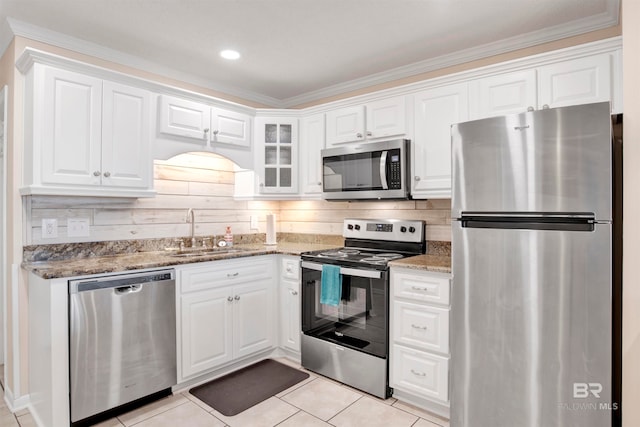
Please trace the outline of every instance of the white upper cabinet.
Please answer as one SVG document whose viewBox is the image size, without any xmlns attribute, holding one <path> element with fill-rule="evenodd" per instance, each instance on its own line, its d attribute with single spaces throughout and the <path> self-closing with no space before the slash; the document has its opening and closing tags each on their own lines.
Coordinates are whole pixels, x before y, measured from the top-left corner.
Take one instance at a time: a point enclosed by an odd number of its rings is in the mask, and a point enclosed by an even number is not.
<svg viewBox="0 0 640 427">
<path fill-rule="evenodd" d="M 289 117 L 260 117 L 255 119 L 256 133 L 256 168 L 258 183 L 258 191 L 262 194 L 278 194 L 297 193 L 297 171 L 298 119 Z"/>
<path fill-rule="evenodd" d="M 111 82 L 105 81 L 103 85 L 102 155 L 102 184 L 117 187 L 146 188 L 152 186 L 152 168 L 150 150 L 150 114 L 151 96 L 148 91 Z"/>
<path fill-rule="evenodd" d="M 204 146 L 210 143 L 214 145 L 220 143 L 249 148 L 251 144 L 251 116 L 241 113 L 210 106 L 206 104 L 172 96 L 162 95 L 159 99 L 159 105 L 160 113 L 158 125 L 160 134 L 185 138 L 196 144 Z"/>
<path fill-rule="evenodd" d="M 211 107 L 207 105 L 200 103 L 180 98 L 162 95 L 159 99 L 160 108 L 159 127 L 159 131 L 163 134 L 193 139 L 204 145 L 208 140 L 208 134 L 211 126 L 210 121 Z"/>
<path fill-rule="evenodd" d="M 301 192 L 307 195 L 320 195 L 322 191 L 322 175 L 321 152 L 325 145 L 325 114 L 317 114 L 302 119 L 301 124 L 300 153 L 300 186 Z"/>
<path fill-rule="evenodd" d="M 372 139 L 385 138 L 404 135 L 406 132 L 406 117 L 405 96 L 400 96 L 372 102 L 366 104 L 366 135 L 367 139 Z"/>
<path fill-rule="evenodd" d="M 471 81 L 469 85 L 470 111 L 469 117 L 473 119 L 479 119 L 509 114 L 520 113 L 537 108 L 537 96 L 536 73 L 535 69 L 496 75 Z"/>
<path fill-rule="evenodd" d="M 450 129 L 452 124 L 467 121 L 469 108 L 468 103 L 468 83 L 460 83 L 427 90 L 415 94 L 414 140 L 412 146 L 412 168 L 413 172 L 412 189 L 412 197 L 417 198 L 451 198 L 451 138 Z"/>
<path fill-rule="evenodd" d="M 365 106 L 355 106 L 327 112 L 326 115 L 326 143 L 327 147 L 337 144 L 364 140 L 365 130 Z"/>
<path fill-rule="evenodd" d="M 25 164 L 24 187 L 20 189 L 22 194 L 35 194 L 134 197 L 153 196 L 152 183 L 152 160 L 150 155 L 151 95 L 148 91 L 57 68 L 35 64 L 26 76 L 25 131 Z"/>
<path fill-rule="evenodd" d="M 252 124 L 250 116 L 245 114 L 213 107 L 211 110 L 211 122 L 210 141 L 213 143 L 222 143 L 242 147 L 251 148 L 251 128 Z"/>
<path fill-rule="evenodd" d="M 337 144 L 402 136 L 406 133 L 406 108 L 404 95 L 370 102 L 362 105 L 338 109 L 326 113 L 326 146 L 331 147 Z"/>
<path fill-rule="evenodd" d="M 538 68 L 539 74 L 539 102 L 540 108 L 550 108 L 606 101 L 612 101 L 612 78 L 611 74 L 612 64 L 612 56 L 608 53 L 556 63 Z"/>
</svg>

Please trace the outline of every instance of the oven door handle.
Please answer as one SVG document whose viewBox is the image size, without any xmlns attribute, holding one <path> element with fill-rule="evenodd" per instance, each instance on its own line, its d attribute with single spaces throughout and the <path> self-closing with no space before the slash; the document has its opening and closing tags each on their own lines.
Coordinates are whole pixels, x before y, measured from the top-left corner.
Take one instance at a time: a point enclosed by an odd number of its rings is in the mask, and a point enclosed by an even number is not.
<svg viewBox="0 0 640 427">
<path fill-rule="evenodd" d="M 347 276 L 351 276 L 369 278 L 380 279 L 382 275 L 382 271 L 370 270 L 364 270 L 345 267 L 340 267 L 340 274 Z M 322 271 L 322 264 L 315 263 L 306 261 L 301 262 L 301 267 L 311 269 L 311 270 Z"/>
</svg>

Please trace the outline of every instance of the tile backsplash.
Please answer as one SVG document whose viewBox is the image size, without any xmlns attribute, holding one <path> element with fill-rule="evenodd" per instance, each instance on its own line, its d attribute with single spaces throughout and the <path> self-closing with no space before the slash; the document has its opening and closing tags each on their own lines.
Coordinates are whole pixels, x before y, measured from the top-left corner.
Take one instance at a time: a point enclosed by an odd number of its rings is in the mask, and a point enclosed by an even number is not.
<svg viewBox="0 0 640 427">
<path fill-rule="evenodd" d="M 80 242 L 174 238 L 189 236 L 190 226 L 187 222 L 187 209 L 193 208 L 195 216 L 195 236 L 221 236 L 229 225 L 235 234 L 266 233 L 266 214 L 276 213 L 278 232 L 284 233 L 334 235 L 341 235 L 343 219 L 348 217 L 419 219 L 427 221 L 427 240 L 451 241 L 450 199 L 435 200 L 360 202 L 294 201 L 234 201 L 234 163 L 214 154 L 194 153 L 177 156 L 167 161 L 154 161 L 154 184 L 158 195 L 154 198 L 135 199 L 47 196 L 29 196 L 24 198 L 26 220 L 25 245 Z M 90 237 L 67 237 L 66 226 L 68 218 L 88 218 L 90 223 Z M 55 218 L 58 223 L 58 237 L 54 239 L 43 239 L 41 226 L 43 218 Z M 258 230 L 250 229 L 250 216 L 257 216 Z"/>
</svg>

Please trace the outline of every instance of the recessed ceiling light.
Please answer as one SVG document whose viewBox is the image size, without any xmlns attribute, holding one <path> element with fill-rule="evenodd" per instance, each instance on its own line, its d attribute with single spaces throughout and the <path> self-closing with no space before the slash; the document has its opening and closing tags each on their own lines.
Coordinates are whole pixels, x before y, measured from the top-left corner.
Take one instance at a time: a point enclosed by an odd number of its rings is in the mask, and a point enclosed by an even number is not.
<svg viewBox="0 0 640 427">
<path fill-rule="evenodd" d="M 231 60 L 235 60 L 239 58 L 240 56 L 239 52 L 238 52 L 234 50 L 226 49 L 228 50 L 223 50 L 220 52 L 220 56 L 226 59 Z"/>
</svg>

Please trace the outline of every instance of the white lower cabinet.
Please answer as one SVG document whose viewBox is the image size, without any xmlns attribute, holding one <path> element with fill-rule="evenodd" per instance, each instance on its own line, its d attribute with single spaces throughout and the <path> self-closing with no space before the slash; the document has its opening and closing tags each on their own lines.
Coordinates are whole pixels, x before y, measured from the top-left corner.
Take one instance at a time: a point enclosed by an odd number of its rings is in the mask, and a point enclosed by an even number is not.
<svg viewBox="0 0 640 427">
<path fill-rule="evenodd" d="M 178 316 L 178 379 L 179 383 L 235 360 L 271 348 L 275 346 L 275 308 L 277 303 L 274 288 L 274 266 L 273 257 L 261 257 L 237 259 L 194 264 L 177 268 L 178 294 L 177 310 Z"/>
<path fill-rule="evenodd" d="M 390 385 L 394 390 L 394 396 L 446 417 L 449 415 L 449 363 L 450 359 L 449 338 L 449 325 L 450 309 L 449 304 L 450 274 L 428 272 L 393 267 L 391 271 L 391 291 L 392 297 L 390 307 Z"/>
<path fill-rule="evenodd" d="M 280 266 L 279 302 L 280 340 L 279 346 L 294 356 L 299 356 L 300 352 L 301 316 L 300 273 L 300 257 L 282 256 Z"/>
</svg>

